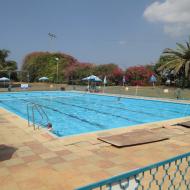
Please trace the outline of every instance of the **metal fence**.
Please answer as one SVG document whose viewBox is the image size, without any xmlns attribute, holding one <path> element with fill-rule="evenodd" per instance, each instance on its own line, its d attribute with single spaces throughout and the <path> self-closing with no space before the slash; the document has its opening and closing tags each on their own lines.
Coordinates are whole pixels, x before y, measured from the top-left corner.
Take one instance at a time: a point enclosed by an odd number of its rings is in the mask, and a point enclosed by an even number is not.
<svg viewBox="0 0 190 190">
<path fill-rule="evenodd" d="M 190 89 L 183 89 L 166 86 L 155 86 L 153 87 L 149 86 L 145 87 L 139 86 L 104 86 L 100 85 L 95 87 L 97 88 L 95 89 L 91 89 L 93 90 L 88 92 L 103 93 L 116 94 L 138 96 L 148 97 L 161 98 L 177 99 L 182 100 L 190 100 Z M 84 91 L 88 91 L 87 86 L 85 85 L 74 85 L 60 84 L 56 84 L 47 82 L 25 83 L 11 83 L 11 88 L 8 87 L 10 86 L 8 82 L 4 83 L 0 83 L 0 92 L 5 92 L 12 91 L 10 92 L 27 91 L 43 91 L 64 90 L 69 90 Z M 27 83 L 28 87 L 26 89 L 25 86 Z M 23 86 L 24 88 L 21 87 Z"/>
<path fill-rule="evenodd" d="M 95 183 L 76 189 L 79 190 L 189 190 L 190 188 L 190 151 L 189 153 L 183 154 L 155 164 L 131 171 L 105 180 Z"/>
</svg>

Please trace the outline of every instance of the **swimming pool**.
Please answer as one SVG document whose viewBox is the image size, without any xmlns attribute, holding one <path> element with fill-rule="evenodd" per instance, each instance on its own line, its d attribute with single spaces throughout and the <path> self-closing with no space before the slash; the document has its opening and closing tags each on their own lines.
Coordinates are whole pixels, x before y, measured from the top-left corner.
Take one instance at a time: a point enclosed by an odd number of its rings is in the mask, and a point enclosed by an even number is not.
<svg viewBox="0 0 190 190">
<path fill-rule="evenodd" d="M 190 105 L 186 104 L 174 103 L 161 101 L 127 98 L 120 98 L 113 96 L 103 96 L 86 93 L 56 91 L 52 92 L 29 92 L 7 93 L 1 93 L 0 106 L 26 119 L 27 119 L 27 104 L 34 103 L 41 105 L 48 116 L 49 122 L 51 122 L 53 126 L 53 133 L 60 137 L 103 130 L 146 123 L 159 121 L 188 116 L 190 113 Z M 37 122 L 41 120 L 39 113 L 35 113 L 36 120 Z"/>
</svg>

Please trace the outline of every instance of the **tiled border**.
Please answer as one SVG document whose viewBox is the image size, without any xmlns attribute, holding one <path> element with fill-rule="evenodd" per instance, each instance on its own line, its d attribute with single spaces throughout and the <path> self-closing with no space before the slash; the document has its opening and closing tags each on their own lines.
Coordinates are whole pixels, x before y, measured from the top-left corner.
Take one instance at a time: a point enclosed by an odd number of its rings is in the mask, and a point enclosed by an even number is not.
<svg viewBox="0 0 190 190">
<path fill-rule="evenodd" d="M 108 133 L 109 134 L 113 134 L 130 131 L 138 129 L 151 128 L 155 128 L 159 125 L 161 124 L 164 125 L 168 125 L 168 123 L 173 124 L 174 124 L 185 121 L 190 120 L 190 116 L 188 117 L 177 118 L 173 119 L 160 121 L 155 122 L 151 122 L 142 124 L 129 126 L 124 126 L 122 127 L 109 129 L 96 131 L 78 134 L 60 137 L 52 133 L 45 128 L 41 127 L 40 130 L 41 130 L 46 133 L 47 133 L 51 136 L 58 139 L 69 139 L 81 137 L 81 138 L 84 137 L 85 138 L 92 135 L 99 136 L 99 135 Z M 150 100 L 167 102 L 183 104 L 190 104 L 190 101 L 186 101 L 182 100 L 175 100 L 160 98 L 154 98 L 144 97 L 125 95 L 116 94 L 100 93 L 92 93 L 80 91 L 76 91 L 72 90 L 74 91 L 66 91 L 69 92 L 75 92 L 83 94 L 93 95 L 108 96 L 115 97 L 119 97 L 135 99 Z M 26 125 L 28 125 L 28 121 L 15 113 L 8 110 L 2 107 L 0 108 L 11 114 L 18 117 L 20 119 L 25 122 L 26 122 Z M 48 91 L 34 91 L 37 92 L 50 92 Z M 52 92 L 58 92 L 56 91 L 49 91 Z M 15 92 L 18 93 L 23 93 L 21 92 Z M 32 91 L 28 91 L 29 93 Z"/>
</svg>

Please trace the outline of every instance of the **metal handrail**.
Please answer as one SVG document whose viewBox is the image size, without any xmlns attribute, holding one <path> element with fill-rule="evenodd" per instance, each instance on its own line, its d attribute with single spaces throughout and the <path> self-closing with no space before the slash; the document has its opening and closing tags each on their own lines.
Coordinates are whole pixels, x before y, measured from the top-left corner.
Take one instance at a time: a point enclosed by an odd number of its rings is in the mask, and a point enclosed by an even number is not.
<svg viewBox="0 0 190 190">
<path fill-rule="evenodd" d="M 32 115 L 32 124 L 35 131 L 36 127 L 36 123 L 37 124 L 35 120 L 35 110 L 39 113 L 41 117 L 41 120 L 42 122 L 45 117 L 47 124 L 49 121 L 49 119 L 45 111 L 44 110 L 42 105 L 34 103 L 35 102 L 29 102 L 27 105 L 27 112 L 28 126 L 32 126 L 30 124 L 30 111 L 29 109 L 31 105 Z M 38 126 L 38 130 L 39 128 L 39 125 L 41 125 L 43 124 L 40 122 L 37 123 L 39 124 Z"/>
</svg>

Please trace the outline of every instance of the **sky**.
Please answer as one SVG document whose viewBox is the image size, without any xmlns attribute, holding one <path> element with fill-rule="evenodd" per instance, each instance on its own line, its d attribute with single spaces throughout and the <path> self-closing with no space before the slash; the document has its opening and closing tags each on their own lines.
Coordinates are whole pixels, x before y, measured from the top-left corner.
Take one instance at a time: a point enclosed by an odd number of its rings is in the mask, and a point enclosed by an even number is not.
<svg viewBox="0 0 190 190">
<path fill-rule="evenodd" d="M 138 65 L 150 64 L 154 63 L 158 60 L 160 55 L 165 48 L 176 48 L 176 42 L 184 42 L 188 39 L 190 28 L 190 0 L 98 0 L 0 0 L 0 49 L 7 49 L 11 51 L 9 58 L 17 61 L 20 66 L 26 54 L 37 51 L 63 52 L 76 58 L 81 62 L 86 62 L 98 64 L 115 63 L 124 69 L 131 66 Z M 56 35 L 56 39 L 51 39 L 47 33 L 52 33 Z"/>
</svg>

